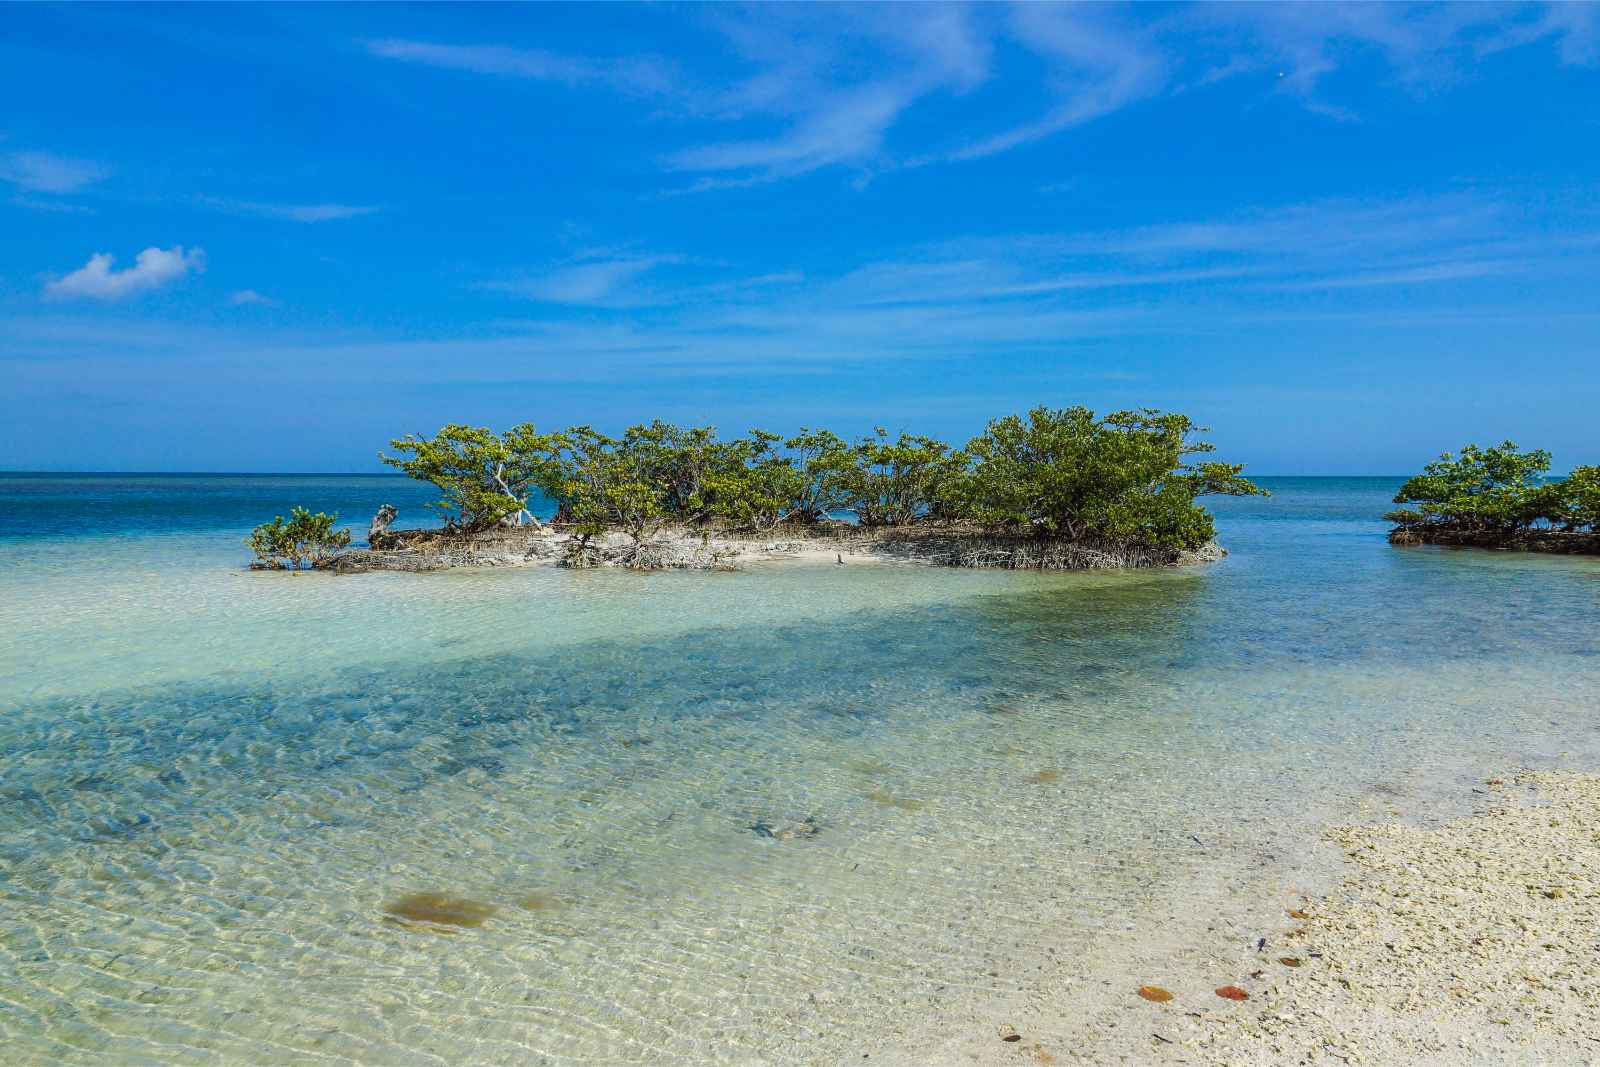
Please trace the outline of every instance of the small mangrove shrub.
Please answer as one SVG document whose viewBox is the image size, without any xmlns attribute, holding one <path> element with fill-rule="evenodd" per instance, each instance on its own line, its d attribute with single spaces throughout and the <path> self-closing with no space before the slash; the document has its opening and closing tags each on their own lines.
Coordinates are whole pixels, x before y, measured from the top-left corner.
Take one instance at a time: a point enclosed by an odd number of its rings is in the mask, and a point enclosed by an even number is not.
<svg viewBox="0 0 1600 1067">
<path fill-rule="evenodd" d="M 298 570 L 304 562 L 315 566 L 327 560 L 350 544 L 351 538 L 347 530 L 336 528 L 337 515 L 309 512 L 306 508 L 295 506 L 287 522 L 281 515 L 256 527 L 244 542 L 255 554 L 254 568 Z"/>
</svg>

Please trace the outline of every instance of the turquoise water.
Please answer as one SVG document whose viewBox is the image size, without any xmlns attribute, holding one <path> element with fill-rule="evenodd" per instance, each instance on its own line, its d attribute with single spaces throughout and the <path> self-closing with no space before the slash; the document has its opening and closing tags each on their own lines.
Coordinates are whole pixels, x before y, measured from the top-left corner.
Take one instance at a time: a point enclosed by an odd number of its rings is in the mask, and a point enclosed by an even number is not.
<svg viewBox="0 0 1600 1067">
<path fill-rule="evenodd" d="M 770 564 L 731 574 L 571 572 L 550 568 L 349 577 L 248 573 L 240 539 L 253 523 L 300 502 L 360 521 L 387 500 L 414 521 L 428 492 L 392 477 L 0 476 L 0 949 L 0 1042 L 6 1063 L 517 1063 L 838 1062 L 873 1028 L 921 1026 L 953 992 L 1001 994 L 1025 982 L 1011 962 L 1047 938 L 1067 968 L 1075 942 L 1144 921 L 1142 905 L 1163 894 L 1199 893 L 1228 849 L 1286 848 L 1371 794 L 1424 797 L 1523 763 L 1600 766 L 1600 561 L 1387 546 L 1381 516 L 1397 479 L 1267 479 L 1273 498 L 1217 503 L 1225 562 L 1157 573 L 1041 575 L 877 565 Z M 385 910 L 419 892 L 476 901 L 478 925 L 411 923 Z"/>
</svg>

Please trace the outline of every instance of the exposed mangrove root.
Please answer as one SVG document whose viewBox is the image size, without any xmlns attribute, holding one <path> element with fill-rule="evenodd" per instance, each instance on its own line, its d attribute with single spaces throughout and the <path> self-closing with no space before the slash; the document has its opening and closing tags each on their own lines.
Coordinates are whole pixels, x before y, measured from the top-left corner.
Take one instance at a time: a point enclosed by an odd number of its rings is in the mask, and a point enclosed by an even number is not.
<svg viewBox="0 0 1600 1067">
<path fill-rule="evenodd" d="M 819 523 L 766 532 L 667 527 L 635 532 L 584 533 L 556 526 L 497 527 L 471 534 L 454 531 L 387 530 L 381 539 L 382 549 L 345 552 L 325 566 L 343 574 L 371 570 L 427 571 L 454 567 L 553 563 L 575 569 L 610 567 L 649 571 L 674 569 L 729 570 L 743 563 L 813 554 L 842 564 L 849 558 L 989 569 L 1088 570 L 1161 567 L 1215 561 L 1226 553 L 1213 542 L 1194 552 L 1149 545 L 1043 538 L 937 524 L 866 529 L 848 524 Z"/>
<path fill-rule="evenodd" d="M 1388 536 L 1389 543 L 1398 546 L 1434 545 L 1563 554 L 1600 555 L 1600 532 L 1574 531 L 1545 528 L 1528 528 L 1505 530 L 1460 527 L 1442 523 L 1419 523 L 1397 526 Z"/>
</svg>

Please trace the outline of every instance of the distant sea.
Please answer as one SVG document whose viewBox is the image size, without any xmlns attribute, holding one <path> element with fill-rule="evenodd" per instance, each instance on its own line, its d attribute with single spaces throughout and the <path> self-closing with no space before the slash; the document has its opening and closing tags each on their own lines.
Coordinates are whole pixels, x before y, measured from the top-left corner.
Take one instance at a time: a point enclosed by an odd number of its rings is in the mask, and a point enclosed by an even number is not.
<svg viewBox="0 0 1600 1067">
<path fill-rule="evenodd" d="M 339 513 L 359 538 L 382 502 L 416 523 L 431 490 L 388 476 L 0 475 L 0 1059 L 8 1064 L 841 1062 L 866 1033 L 936 1031 L 944 997 L 1015 992 L 1019 960 L 1044 943 L 1064 969 L 1104 930 L 1156 922 L 1148 902 L 1194 899 L 1232 856 L 1290 865 L 1323 826 L 1377 796 L 1423 803 L 1522 764 L 1600 768 L 1600 560 L 1388 546 L 1382 517 L 1399 479 L 1266 478 L 1272 498 L 1214 501 L 1226 561 L 1159 573 L 1042 574 L 951 570 L 909 565 L 767 565 L 739 573 L 634 574 L 542 568 L 351 576 L 247 572 L 250 526 L 298 504 Z M 430 907 L 454 923 L 415 922 Z"/>
</svg>

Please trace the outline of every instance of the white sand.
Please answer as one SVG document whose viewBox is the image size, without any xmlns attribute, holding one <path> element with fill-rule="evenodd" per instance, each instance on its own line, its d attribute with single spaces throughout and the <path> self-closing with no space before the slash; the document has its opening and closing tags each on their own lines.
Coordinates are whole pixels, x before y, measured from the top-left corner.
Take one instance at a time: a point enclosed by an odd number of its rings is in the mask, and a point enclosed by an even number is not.
<svg viewBox="0 0 1600 1067">
<path fill-rule="evenodd" d="M 1087 958 L 1048 961 L 1010 1003 L 974 1000 L 866 1051 L 865 1062 L 904 1064 L 1529 1064 L 1598 1064 L 1600 1054 L 1600 775 L 1532 773 L 1482 785 L 1478 812 L 1431 829 L 1395 823 L 1331 829 L 1327 844 L 1343 852 L 1343 876 L 1319 894 L 1262 894 L 1262 884 L 1241 873 L 1236 886 L 1197 886 L 1158 923 L 1111 935 Z M 1171 991 L 1171 1001 L 1153 1004 L 1137 994 L 1148 983 Z M 1234 1003 L 1215 994 L 1225 984 L 1243 988 L 1251 999 Z M 1315 861 L 1295 874 L 1311 883 L 1319 879 Z"/>
</svg>

